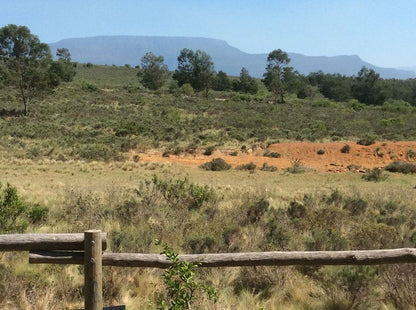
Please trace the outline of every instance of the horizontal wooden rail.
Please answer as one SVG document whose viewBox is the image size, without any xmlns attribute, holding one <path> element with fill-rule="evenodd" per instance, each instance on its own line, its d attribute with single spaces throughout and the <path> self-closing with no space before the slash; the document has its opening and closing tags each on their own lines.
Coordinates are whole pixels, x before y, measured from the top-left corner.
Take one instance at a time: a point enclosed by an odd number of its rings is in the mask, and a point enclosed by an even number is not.
<svg viewBox="0 0 416 310">
<path fill-rule="evenodd" d="M 45 251 L 54 250 L 84 250 L 84 233 L 64 233 L 54 234 L 50 234 L 12 234 L 0 235 L 0 251 L 14 251 L 47 250 Z M 101 233 L 103 250 L 106 249 L 106 243 L 107 233 Z"/>
<path fill-rule="evenodd" d="M 370 250 L 344 251 L 300 251 L 278 252 L 260 252 L 238 253 L 204 254 L 189 254 L 179 255 L 180 260 L 200 262 L 202 267 L 224 267 L 247 266 L 273 265 L 277 266 L 298 265 L 363 265 L 386 264 L 409 263 L 416 263 L 416 249 L 412 248 L 404 248 L 400 249 Z M 102 266 L 109 266 L 132 267 L 145 267 L 166 268 L 172 264 L 164 255 L 156 254 L 111 253 L 104 253 L 102 257 Z M 35 264 L 40 264 L 44 263 L 53 264 L 83 264 L 83 253 L 43 252 L 30 252 L 29 257 L 29 262 Z"/>
</svg>

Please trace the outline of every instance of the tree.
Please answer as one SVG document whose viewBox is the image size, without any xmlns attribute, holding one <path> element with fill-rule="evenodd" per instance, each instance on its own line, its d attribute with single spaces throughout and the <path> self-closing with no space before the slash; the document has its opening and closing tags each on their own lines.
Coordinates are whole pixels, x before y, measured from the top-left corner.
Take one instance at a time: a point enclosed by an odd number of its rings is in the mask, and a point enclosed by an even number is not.
<svg viewBox="0 0 416 310">
<path fill-rule="evenodd" d="M 225 72 L 221 71 L 219 71 L 213 78 L 212 84 L 212 88 L 215 90 L 220 91 L 225 91 L 230 90 L 232 86 L 231 81 Z"/>
<path fill-rule="evenodd" d="M 138 73 L 138 76 L 144 86 L 152 90 L 156 90 L 162 87 L 166 82 L 168 78 L 169 74 L 168 68 L 164 61 L 164 56 L 156 56 L 151 52 L 147 52 L 141 59 L 141 67 Z"/>
<path fill-rule="evenodd" d="M 33 99 L 48 90 L 58 85 L 63 77 L 62 73 L 67 71 L 57 69 L 57 65 L 52 66 L 53 62 L 49 47 L 46 43 L 41 43 L 37 36 L 33 35 L 27 27 L 10 24 L 10 25 L 0 28 L 0 79 L 6 85 L 16 90 L 17 95 L 21 100 L 24 106 L 24 114 L 28 116 L 29 110 L 29 106 Z"/>
<path fill-rule="evenodd" d="M 71 62 L 71 56 L 69 50 L 66 48 L 58 48 L 56 54 L 58 60 L 51 63 L 49 71 L 49 80 L 50 80 L 49 84 L 55 86 L 55 87 L 59 85 L 61 81 L 68 82 L 72 81 L 76 73 L 75 64 Z"/>
<path fill-rule="evenodd" d="M 273 51 L 269 53 L 267 60 L 267 64 L 266 71 L 263 75 L 263 82 L 270 92 L 271 91 L 275 96 L 275 102 L 277 103 L 279 98 L 279 103 L 284 103 L 284 95 L 287 90 L 288 82 L 292 76 L 293 67 L 288 67 L 290 60 L 287 53 L 279 49 Z"/>
<path fill-rule="evenodd" d="M 235 90 L 245 93 L 256 94 L 258 90 L 258 85 L 256 79 L 250 76 L 248 70 L 244 67 L 241 69 L 239 82 L 237 84 L 237 89 Z"/>
<path fill-rule="evenodd" d="M 354 83 L 352 86 L 352 91 L 354 98 L 358 100 L 362 103 L 369 104 L 379 105 L 383 103 L 385 99 L 381 86 L 381 80 L 379 75 L 373 69 L 369 69 L 365 67 L 361 67 L 363 68 L 359 71 Z"/>
<path fill-rule="evenodd" d="M 209 88 L 212 77 L 214 73 L 214 65 L 210 56 L 206 53 L 200 50 L 194 51 L 186 48 L 182 49 L 178 58 L 178 66 L 174 73 L 173 78 L 178 81 L 179 87 L 188 82 L 196 91 L 200 91 L 204 90 L 207 92 Z"/>
</svg>

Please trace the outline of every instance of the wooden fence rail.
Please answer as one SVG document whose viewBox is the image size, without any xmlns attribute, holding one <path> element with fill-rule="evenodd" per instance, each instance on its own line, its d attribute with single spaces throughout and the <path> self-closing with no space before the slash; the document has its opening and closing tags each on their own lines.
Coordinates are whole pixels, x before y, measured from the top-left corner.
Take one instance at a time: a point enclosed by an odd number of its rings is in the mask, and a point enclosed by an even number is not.
<svg viewBox="0 0 416 310">
<path fill-rule="evenodd" d="M 60 234 L 49 233 L 45 234 L 14 234 L 0 235 L 0 251 L 16 251 L 47 250 L 45 251 L 54 250 L 75 250 L 84 251 L 84 233 L 58 233 Z M 107 233 L 101 233 L 102 245 L 102 249 L 106 250 Z"/>
<path fill-rule="evenodd" d="M 272 265 L 276 266 L 299 265 L 363 265 L 386 264 L 409 263 L 416 263 L 416 249 L 410 248 L 404 248 L 400 249 L 372 250 L 346 251 L 300 251 L 278 252 L 258 252 L 236 253 L 206 254 L 191 254 L 179 255 L 179 259 L 187 261 L 200 262 L 201 267 L 226 267 Z M 102 256 L 102 266 L 169 268 L 171 263 L 164 255 L 154 254 L 120 253 L 104 253 Z M 83 253 L 59 252 L 41 252 L 30 252 L 29 257 L 29 262 L 35 264 L 84 264 Z"/>
<path fill-rule="evenodd" d="M 103 310 L 102 289 L 102 266 L 141 267 L 167 268 L 172 264 L 164 255 L 156 254 L 121 253 L 103 253 L 106 247 L 107 234 L 97 230 L 92 230 L 77 234 L 24 234 L 0 235 L 0 251 L 29 251 L 29 262 L 35 264 L 84 264 L 85 310 Z M 226 267 L 272 265 L 277 266 L 300 265 L 364 265 L 410 263 L 416 263 L 416 248 L 402 248 L 400 249 L 342 251 L 313 251 L 269 252 L 229 253 L 205 254 L 187 254 L 179 255 L 180 260 L 199 262 L 202 267 Z"/>
</svg>

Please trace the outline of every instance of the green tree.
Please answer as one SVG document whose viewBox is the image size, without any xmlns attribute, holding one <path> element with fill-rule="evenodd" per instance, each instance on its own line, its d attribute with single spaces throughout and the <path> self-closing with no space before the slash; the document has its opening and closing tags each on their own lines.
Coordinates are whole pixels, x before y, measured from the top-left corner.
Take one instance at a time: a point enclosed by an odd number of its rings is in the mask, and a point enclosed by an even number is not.
<svg viewBox="0 0 416 310">
<path fill-rule="evenodd" d="M 275 96 L 275 102 L 284 103 L 284 96 L 286 92 L 289 85 L 288 82 L 292 77 L 293 73 L 293 68 L 288 66 L 290 59 L 287 53 L 279 49 L 273 51 L 269 53 L 267 60 L 267 64 L 266 71 L 263 75 L 263 82 L 270 92 L 272 92 Z"/>
<path fill-rule="evenodd" d="M 213 78 L 212 84 L 212 88 L 215 90 L 220 91 L 225 91 L 230 90 L 232 86 L 230 78 L 229 78 L 225 72 L 221 71 L 219 71 Z"/>
<path fill-rule="evenodd" d="M 207 93 L 210 86 L 210 83 L 215 72 L 214 69 L 214 65 L 210 56 L 206 53 L 200 50 L 194 51 L 186 48 L 181 50 L 180 54 L 178 57 L 178 66 L 174 73 L 173 78 L 178 81 L 179 86 L 188 83 L 192 86 L 194 90 L 199 91 L 205 90 Z"/>
<path fill-rule="evenodd" d="M 38 37 L 32 34 L 26 26 L 19 26 L 11 24 L 0 29 L 0 78 L 6 86 L 9 86 L 16 91 L 16 95 L 20 98 L 24 106 L 24 114 L 28 116 L 29 110 L 29 106 L 33 99 L 56 86 L 63 80 L 68 80 L 73 79 L 74 71 L 68 70 L 70 61 L 68 49 L 60 49 L 61 56 L 67 57 L 64 59 L 60 59 L 57 63 L 53 62 L 49 47 L 46 43 L 41 43 Z"/>
<path fill-rule="evenodd" d="M 239 81 L 236 86 L 238 86 L 236 90 L 245 93 L 256 94 L 258 90 L 258 85 L 256 79 L 250 76 L 248 70 L 244 67 L 241 69 Z"/>
<path fill-rule="evenodd" d="M 142 84 L 149 89 L 156 90 L 162 87 L 166 82 L 168 78 L 169 74 L 168 68 L 164 61 L 164 56 L 156 56 L 151 52 L 147 52 L 141 59 L 141 67 L 138 73 L 138 76 Z"/>
<path fill-rule="evenodd" d="M 27 116 L 29 112 L 29 105 L 32 99 L 50 87 L 49 80 L 49 70 L 52 59 L 48 45 L 40 42 L 37 36 L 33 35 L 27 27 L 10 24 L 0 29 L 0 61 L 4 70 L 1 70 L 6 85 L 15 88 L 24 106 L 24 112 Z"/>
<path fill-rule="evenodd" d="M 76 73 L 75 64 L 71 62 L 71 56 L 69 50 L 66 48 L 58 48 L 56 54 L 58 60 L 51 63 L 49 71 L 49 84 L 54 86 L 58 86 L 61 81 L 68 82 L 72 81 Z"/>
<path fill-rule="evenodd" d="M 379 75 L 373 69 L 369 69 L 365 67 L 362 67 L 357 76 L 352 87 L 352 91 L 354 98 L 358 100 L 362 103 L 369 104 L 379 105 L 383 103 L 385 99 L 385 95 L 383 93 L 381 85 L 381 80 Z"/>
</svg>

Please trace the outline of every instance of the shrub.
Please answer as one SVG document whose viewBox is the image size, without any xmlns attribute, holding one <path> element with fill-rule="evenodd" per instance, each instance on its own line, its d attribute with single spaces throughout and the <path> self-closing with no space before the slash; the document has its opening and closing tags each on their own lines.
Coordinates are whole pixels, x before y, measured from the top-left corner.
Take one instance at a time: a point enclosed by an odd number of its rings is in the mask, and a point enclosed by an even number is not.
<svg viewBox="0 0 416 310">
<path fill-rule="evenodd" d="M 278 170 L 278 168 L 277 167 L 272 165 L 268 165 L 267 163 L 263 163 L 263 165 L 261 169 L 263 171 L 274 172 Z"/>
<path fill-rule="evenodd" d="M 216 298 L 217 294 L 215 289 L 205 284 L 197 283 L 194 277 L 195 272 L 200 263 L 194 262 L 180 261 L 178 255 L 167 245 L 157 240 L 156 245 L 162 245 L 163 249 L 160 253 L 165 255 L 172 264 L 164 273 L 163 278 L 167 291 L 163 299 L 160 300 L 158 309 L 174 309 L 178 310 L 183 309 L 191 309 L 191 306 L 194 302 L 199 292 L 203 292 L 207 294 L 208 299 L 216 302 Z"/>
<path fill-rule="evenodd" d="M 341 153 L 349 153 L 351 148 L 350 145 L 346 144 L 341 148 Z"/>
<path fill-rule="evenodd" d="M 28 216 L 29 220 L 32 224 L 35 224 L 40 223 L 46 221 L 46 219 L 48 215 L 49 209 L 45 206 L 41 206 L 40 204 L 36 204 L 32 206 L 31 206 L 28 212 Z"/>
<path fill-rule="evenodd" d="M 374 136 L 367 135 L 367 136 L 361 139 L 357 142 L 357 144 L 367 146 L 374 144 L 376 140 L 376 137 Z"/>
<path fill-rule="evenodd" d="M 256 169 L 256 165 L 252 162 L 251 162 L 247 164 L 243 164 L 236 167 L 236 169 L 241 170 L 247 170 L 254 171 Z"/>
<path fill-rule="evenodd" d="M 238 151 L 232 151 L 230 154 L 230 156 L 237 156 L 238 155 Z"/>
<path fill-rule="evenodd" d="M 277 152 L 271 152 L 268 150 L 267 149 L 263 155 L 263 156 L 267 157 L 276 158 L 280 158 L 281 156 L 281 154 Z"/>
<path fill-rule="evenodd" d="M 410 149 L 406 151 L 406 155 L 408 159 L 416 159 L 416 152 L 412 149 Z"/>
<path fill-rule="evenodd" d="M 290 202 L 290 205 L 287 211 L 289 217 L 293 219 L 302 218 L 307 214 L 307 210 L 305 206 L 302 204 L 295 201 L 291 201 L 293 202 Z"/>
<path fill-rule="evenodd" d="M 215 150 L 215 146 L 210 146 L 206 148 L 203 154 L 207 156 L 213 155 L 212 154 Z"/>
<path fill-rule="evenodd" d="M 152 182 L 157 190 L 161 193 L 167 202 L 174 208 L 182 206 L 186 206 L 188 210 L 196 210 L 201 208 L 204 203 L 214 199 L 215 198 L 215 194 L 213 190 L 207 186 L 203 186 L 190 182 L 188 178 L 169 180 L 159 180 L 156 175 L 153 178 Z"/>
<path fill-rule="evenodd" d="M 296 159 L 292 161 L 292 166 L 287 168 L 286 171 L 288 171 L 290 173 L 294 173 L 294 174 L 298 173 L 302 173 L 306 171 L 305 166 L 304 168 L 302 161 L 300 159 Z"/>
<path fill-rule="evenodd" d="M 205 170 L 212 171 L 218 171 L 229 170 L 231 167 L 226 161 L 221 158 L 216 158 L 212 160 L 212 161 L 204 163 L 199 167 Z"/>
<path fill-rule="evenodd" d="M 408 163 L 400 161 L 395 161 L 385 167 L 384 168 L 384 169 L 390 172 L 407 174 L 411 174 L 416 173 L 416 165 L 411 163 Z"/>
<path fill-rule="evenodd" d="M 5 188 L 0 182 L 0 233 L 23 232 L 26 228 L 28 224 L 26 218 L 27 206 L 23 202 L 19 196 L 16 188 L 7 183 Z"/>
<path fill-rule="evenodd" d="M 262 198 L 261 199 L 252 204 L 248 209 L 246 218 L 248 223 L 253 224 L 259 222 L 263 215 L 268 211 L 269 207 L 269 203 L 266 199 Z"/>
<path fill-rule="evenodd" d="M 98 86 L 95 84 L 87 81 L 81 80 L 79 83 L 81 89 L 87 91 L 91 92 L 95 92 L 99 90 Z"/>
<path fill-rule="evenodd" d="M 365 180 L 368 181 L 372 181 L 377 182 L 385 180 L 386 178 L 383 174 L 383 170 L 380 168 L 374 167 L 376 168 L 371 169 L 367 169 L 365 174 L 361 177 Z"/>
<path fill-rule="evenodd" d="M 319 149 L 317 152 L 318 155 L 322 155 L 326 153 L 325 152 L 323 149 Z"/>
<path fill-rule="evenodd" d="M 275 272 L 267 272 L 268 268 L 266 267 L 246 267 L 242 268 L 237 277 L 232 284 L 234 288 L 234 293 L 238 295 L 243 291 L 247 291 L 251 294 L 260 294 L 260 297 L 264 299 L 269 297 L 271 288 L 275 285 L 277 281 Z"/>
<path fill-rule="evenodd" d="M 368 202 L 360 198 L 350 198 L 346 200 L 346 201 L 343 208 L 349 211 L 352 216 L 363 215 L 365 212 L 368 206 Z"/>
</svg>

